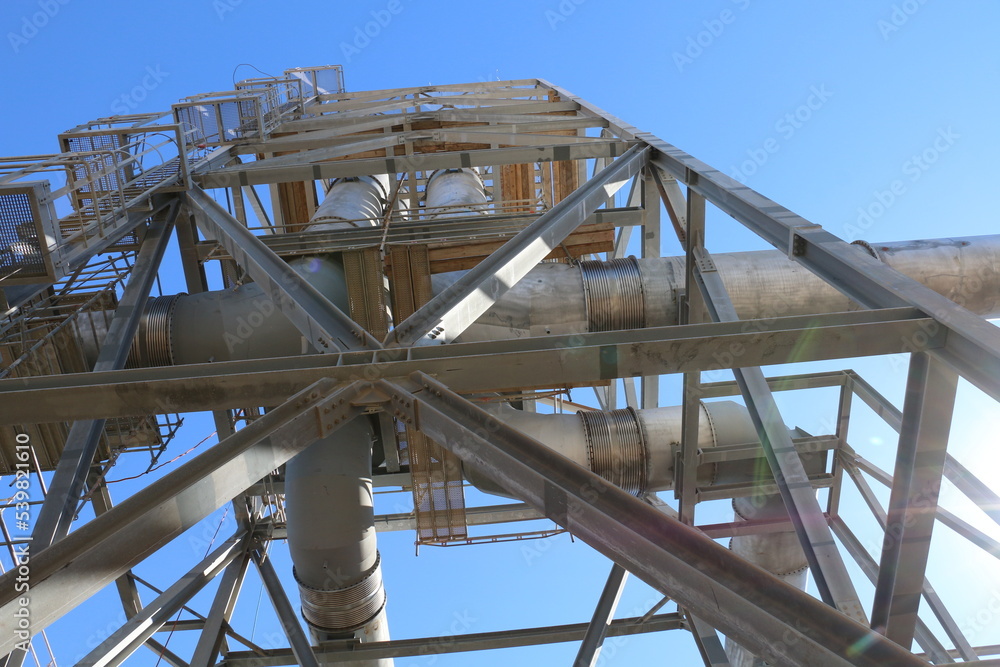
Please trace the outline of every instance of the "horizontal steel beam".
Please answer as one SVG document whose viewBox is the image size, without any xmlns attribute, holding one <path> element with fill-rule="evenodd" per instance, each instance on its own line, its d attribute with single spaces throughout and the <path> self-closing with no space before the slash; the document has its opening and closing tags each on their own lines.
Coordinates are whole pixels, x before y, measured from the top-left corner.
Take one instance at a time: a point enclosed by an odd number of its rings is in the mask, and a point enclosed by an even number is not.
<svg viewBox="0 0 1000 667">
<path fill-rule="evenodd" d="M 194 175 L 195 180 L 204 188 L 232 187 L 249 185 L 307 181 L 364 175 L 391 174 L 410 171 L 429 171 L 441 169 L 572 160 L 606 157 L 616 157 L 627 151 L 629 144 L 619 140 L 610 140 L 604 143 L 490 149 L 441 153 L 420 153 L 409 156 L 371 158 L 325 162 L 300 166 L 295 165 L 265 169 L 254 169 L 243 166 L 213 170 Z"/>
<path fill-rule="evenodd" d="M 346 663 L 371 660 L 435 655 L 451 653 L 509 648 L 578 641 L 583 640 L 588 623 L 571 624 L 490 632 L 376 642 L 330 642 L 314 649 L 317 658 Z M 683 620 L 676 612 L 654 616 L 644 621 L 638 617 L 612 620 L 607 632 L 607 637 L 617 637 L 679 629 L 683 628 Z M 267 651 L 266 657 L 249 652 L 230 652 L 219 667 L 273 667 L 297 664 L 289 648 Z"/>
<path fill-rule="evenodd" d="M 47 548 L 30 555 L 31 588 L 30 593 L 31 626 L 34 633 L 41 631 L 147 557 L 317 440 L 363 410 L 351 404 L 360 387 L 353 383 L 338 390 L 330 379 L 315 384 L 194 459 L 156 481 Z M 0 577 L 0 654 L 9 653 L 16 641 L 17 611 L 22 594 L 17 589 L 17 568 Z"/>
<path fill-rule="evenodd" d="M 329 232 L 313 231 L 264 235 L 259 237 L 263 244 L 282 257 L 350 250 L 381 245 L 383 241 L 387 244 L 427 241 L 427 235 L 433 231 L 444 234 L 452 241 L 457 242 L 475 237 L 476 240 L 499 240 L 512 236 L 539 218 L 538 214 L 514 213 L 497 213 L 487 216 L 479 214 L 433 221 L 392 222 L 387 231 L 381 227 L 359 227 Z M 605 232 L 615 227 L 634 226 L 642 224 L 642 209 L 636 206 L 595 210 L 580 225 L 600 225 Z M 199 260 L 225 259 L 230 257 L 215 241 L 202 241 L 197 244 Z"/>
<path fill-rule="evenodd" d="M 466 521 L 468 526 L 479 526 L 547 519 L 541 512 L 523 503 L 517 503 L 508 505 L 500 505 L 466 508 Z M 769 519 L 732 522 L 694 526 L 713 539 L 729 538 L 741 535 L 766 534 L 793 530 L 791 524 L 787 519 Z M 416 530 L 417 526 L 416 519 L 413 513 L 375 515 L 375 529 L 380 532 Z M 269 528 L 267 534 L 270 539 L 287 539 L 287 530 L 284 524 L 278 524 Z M 273 493 L 284 493 L 280 485 L 273 489 Z"/>
<path fill-rule="evenodd" d="M 617 378 L 745 366 L 755 366 L 904 352 L 910 339 L 930 321 L 909 308 L 742 321 L 662 327 L 628 331 L 588 333 L 480 343 L 466 343 L 413 348 L 201 364 L 50 377 L 0 379 L 0 400 L 8 409 L 0 413 L 0 423 L 45 423 L 58 415 L 58 420 L 212 410 L 254 405 L 274 405 L 317 380 L 328 377 L 338 381 L 404 376 L 422 370 L 461 392 L 538 388 L 588 386 Z M 944 339 L 934 335 L 927 344 L 940 346 Z"/>
<path fill-rule="evenodd" d="M 745 561 L 690 526 L 669 517 L 529 437 L 509 427 L 424 374 L 416 374 L 405 384 L 380 381 L 376 386 L 391 396 L 392 408 L 408 416 L 422 432 L 504 486 L 506 490 L 544 512 L 551 519 L 664 594 L 671 597 L 756 654 L 776 665 L 926 665 L 922 660 L 828 606 Z"/>
</svg>

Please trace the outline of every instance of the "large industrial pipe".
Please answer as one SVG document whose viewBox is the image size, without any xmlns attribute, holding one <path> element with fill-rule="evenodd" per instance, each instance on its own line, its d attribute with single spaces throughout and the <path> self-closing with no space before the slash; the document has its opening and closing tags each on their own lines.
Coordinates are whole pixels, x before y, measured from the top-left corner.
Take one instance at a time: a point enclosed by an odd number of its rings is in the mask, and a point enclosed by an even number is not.
<svg viewBox="0 0 1000 667">
<path fill-rule="evenodd" d="M 482 179 L 476 170 L 471 168 L 443 169 L 432 172 L 427 179 L 425 205 L 431 218 L 442 218 L 486 213 L 487 197 Z"/>
<path fill-rule="evenodd" d="M 493 412 L 499 419 L 634 495 L 641 496 L 649 492 L 668 490 L 674 486 L 674 462 L 680 445 L 682 429 L 682 407 L 672 407 L 637 410 L 630 408 L 611 411 L 581 411 L 574 414 L 542 414 L 525 412 L 502 406 Z M 804 590 L 807 582 L 808 564 L 795 532 L 790 530 L 766 534 L 737 536 L 730 541 L 730 548 L 742 558 L 770 572 L 787 583 Z M 704 451 L 717 446 L 758 443 L 758 436 L 745 406 L 729 401 L 701 403 L 697 447 Z M 753 484 L 763 460 L 754 458 L 700 466 L 697 473 L 698 486 L 738 483 Z M 780 494 L 758 494 L 734 498 L 733 507 L 737 520 L 788 519 Z M 480 491 L 510 497 L 494 480 L 465 465 L 465 477 Z M 734 667 L 753 667 L 756 656 L 727 638 L 726 650 Z M 825 456 L 821 451 L 802 455 L 803 464 L 809 472 L 821 472 L 825 466 Z"/>
<path fill-rule="evenodd" d="M 360 416 L 338 430 L 333 436 L 321 439 L 286 463 L 286 513 L 289 549 L 300 591 L 302 613 L 316 642 L 353 636 L 363 642 L 389 640 L 385 593 L 376 541 L 371 473 L 374 430 L 369 418 Z M 336 180 L 311 220 L 306 231 L 330 231 L 356 226 L 373 226 L 380 223 L 388 201 L 388 176 Z M 297 259 L 291 267 L 320 289 L 332 302 L 345 309 L 348 299 L 343 269 L 337 257 Z M 365 661 L 365 665 L 391 667 L 392 659 Z M 272 330 L 261 339 L 275 335 Z"/>
<path fill-rule="evenodd" d="M 553 263 L 541 264 L 507 292 L 458 339 L 462 341 L 496 340 L 517 337 L 675 325 L 678 321 L 678 296 L 684 287 L 684 257 L 638 259 L 628 258 L 605 261 L 585 261 L 576 266 Z M 982 316 L 1000 316 L 1000 235 L 896 242 L 859 246 L 857 252 L 869 252 L 888 265 Z M 845 311 L 859 308 L 854 302 L 801 265 L 777 251 L 756 251 L 714 255 L 715 263 L 740 317 L 746 319 Z M 460 273 L 434 275 L 434 289 L 438 293 L 460 277 Z"/>
</svg>

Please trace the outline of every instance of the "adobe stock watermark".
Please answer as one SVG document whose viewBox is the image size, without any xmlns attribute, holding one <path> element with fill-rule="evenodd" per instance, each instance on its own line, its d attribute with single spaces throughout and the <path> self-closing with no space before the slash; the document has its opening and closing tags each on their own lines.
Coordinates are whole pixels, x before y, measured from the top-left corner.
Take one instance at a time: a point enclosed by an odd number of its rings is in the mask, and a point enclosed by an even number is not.
<svg viewBox="0 0 1000 667">
<path fill-rule="evenodd" d="M 906 0 L 897 4 L 893 4 L 888 19 L 879 19 L 876 24 L 884 41 L 888 41 L 891 35 L 899 31 L 926 4 L 928 0 Z"/>
<path fill-rule="evenodd" d="M 15 436 L 15 476 L 14 485 L 16 490 L 14 494 L 15 508 L 15 525 L 17 531 L 27 533 L 23 535 L 14 535 L 13 537 L 28 540 L 14 545 L 12 553 L 16 570 L 15 583 L 15 591 L 19 594 L 13 614 L 14 620 L 15 647 L 27 653 L 30 649 L 31 634 L 30 583 L 30 499 L 31 475 L 30 462 L 31 458 L 30 437 L 26 434 L 20 433 Z"/>
<path fill-rule="evenodd" d="M 439 637 L 434 641 L 424 645 L 420 649 L 418 655 L 428 658 L 426 665 L 432 665 L 436 663 L 440 654 L 453 652 L 458 642 L 458 637 L 469 632 L 477 621 L 477 617 L 472 616 L 468 609 L 460 613 L 456 611 L 452 612 L 452 621 L 448 628 L 448 634 Z"/>
<path fill-rule="evenodd" d="M 567 21 L 570 16 L 576 12 L 578 6 L 584 4 L 587 0 L 561 0 L 555 9 L 548 9 L 544 12 L 544 16 L 548 22 L 551 30 L 555 31 L 560 23 Z"/>
<path fill-rule="evenodd" d="M 723 10 L 715 17 L 711 19 L 707 19 L 702 22 L 703 29 L 688 37 L 683 51 L 673 51 L 672 59 L 679 72 L 683 73 L 685 67 L 692 64 L 703 55 L 706 50 L 710 48 L 725 31 L 728 26 L 736 22 L 740 14 L 728 8 Z M 730 0 L 741 12 L 746 10 L 750 7 L 752 0 Z"/>
<path fill-rule="evenodd" d="M 22 47 L 40 33 L 61 10 L 66 5 L 72 0 L 38 0 L 37 5 L 39 10 L 27 15 L 23 16 L 17 32 L 11 31 L 7 32 L 7 38 L 14 53 L 19 53 Z"/>
<path fill-rule="evenodd" d="M 156 89 L 165 78 L 169 76 L 169 72 L 163 72 L 159 64 L 154 67 L 146 65 L 145 74 L 141 79 L 139 83 L 128 91 L 115 98 L 111 105 L 111 110 L 117 114 L 124 115 L 132 112 L 148 97 L 149 93 Z"/>
<path fill-rule="evenodd" d="M 943 154 L 950 150 L 961 136 L 950 127 L 937 129 L 937 134 L 929 146 L 907 158 L 899 167 L 903 177 L 895 179 L 884 189 L 876 189 L 867 205 L 858 207 L 856 221 L 845 225 L 843 229 L 845 240 L 852 241 L 860 239 L 862 234 L 871 228 L 904 195 L 908 192 L 908 184 L 916 183 L 940 159 Z"/>
<path fill-rule="evenodd" d="M 404 8 L 401 0 L 389 0 L 383 8 L 369 12 L 373 20 L 367 21 L 362 25 L 355 26 L 352 42 L 341 41 L 339 47 L 346 64 L 350 63 L 354 57 L 361 54 L 382 32 L 386 28 L 390 25 L 394 17 L 402 12 Z"/>
<path fill-rule="evenodd" d="M 1000 588 L 995 587 L 991 590 L 989 599 L 974 613 L 963 620 L 960 624 L 960 631 L 971 641 L 986 630 L 995 629 L 1000 618 Z"/>
<path fill-rule="evenodd" d="M 213 8 L 215 11 L 217 18 L 221 21 L 225 21 L 226 15 L 232 12 L 243 3 L 243 0 L 213 0 Z"/>
<path fill-rule="evenodd" d="M 788 141 L 812 119 L 815 113 L 821 109 L 834 94 L 828 90 L 825 84 L 812 85 L 804 102 L 791 111 L 786 113 L 777 119 L 773 126 L 776 136 L 768 137 L 759 147 L 746 150 L 747 158 L 737 166 L 731 166 L 730 175 L 737 180 L 744 183 L 769 161 L 771 156 L 779 152 L 782 146 L 781 140 Z"/>
</svg>

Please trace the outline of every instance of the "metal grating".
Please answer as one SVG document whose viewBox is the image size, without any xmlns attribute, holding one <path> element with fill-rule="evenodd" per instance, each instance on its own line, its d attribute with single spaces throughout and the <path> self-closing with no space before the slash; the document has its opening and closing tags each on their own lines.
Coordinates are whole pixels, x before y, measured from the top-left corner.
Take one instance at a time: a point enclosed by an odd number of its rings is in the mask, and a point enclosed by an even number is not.
<svg viewBox="0 0 1000 667">
<path fill-rule="evenodd" d="M 0 244 L 3 248 L 3 254 L 0 260 L 0 277 L 5 278 L 15 274 L 21 277 L 46 275 L 45 266 L 33 219 L 31 201 L 27 193 L 13 193 L 0 196 Z"/>
<path fill-rule="evenodd" d="M 417 526 L 417 544 L 437 544 L 466 541 L 468 537 L 465 509 L 461 460 L 453 454 L 411 427 L 406 427 L 404 440 L 399 443 L 400 461 L 409 463 L 411 475 L 414 510 Z M 431 298 L 429 265 L 426 246 L 396 246 L 389 249 L 393 267 L 391 282 L 394 308 L 393 315 L 396 322 L 402 321 Z"/>
<path fill-rule="evenodd" d="M 414 508 L 417 527 L 417 544 L 437 544 L 466 540 L 468 536 L 466 518 L 461 460 L 452 453 L 408 426 L 406 436 L 406 448 L 409 458 Z"/>
<path fill-rule="evenodd" d="M 40 182 L 30 185 L 0 186 L 0 279 L 8 284 L 20 284 L 53 281 L 57 278 L 50 253 L 55 241 L 54 222 L 51 216 L 51 206 L 48 202 L 48 188 L 46 183 Z"/>
<path fill-rule="evenodd" d="M 342 254 L 347 285 L 350 317 L 378 339 L 383 340 L 388 333 L 388 325 L 384 279 L 381 256 L 377 248 L 367 248 L 348 252 Z"/>
<path fill-rule="evenodd" d="M 400 323 L 415 312 L 419 305 L 428 302 L 432 295 L 432 290 L 430 276 L 431 270 L 427 245 L 418 245 L 397 245 L 389 247 L 389 257 L 392 269 L 391 282 L 394 320 Z"/>
</svg>

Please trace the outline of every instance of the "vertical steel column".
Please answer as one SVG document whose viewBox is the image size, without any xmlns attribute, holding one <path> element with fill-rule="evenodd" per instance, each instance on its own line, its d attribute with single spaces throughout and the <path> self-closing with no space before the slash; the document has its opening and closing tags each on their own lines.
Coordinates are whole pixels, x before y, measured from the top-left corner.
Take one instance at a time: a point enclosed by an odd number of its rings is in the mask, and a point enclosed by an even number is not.
<svg viewBox="0 0 1000 667">
<path fill-rule="evenodd" d="M 955 620 L 945 606 L 926 577 L 922 583 L 922 593 L 927 603 L 964 660 L 978 660 L 975 652 Z M 839 517 L 834 517 L 832 527 L 873 584 L 877 584 L 878 572 L 878 565 L 845 524 Z M 876 495 L 858 469 L 847 457 L 841 456 L 843 467 L 849 475 L 883 531 L 885 531 L 887 523 L 887 515 Z M 931 654 L 933 647 L 929 647 L 928 642 L 936 642 L 925 625 L 918 616 L 915 635 L 918 642 Z M 852 541 L 858 543 L 857 547 L 853 546 Z"/>
<path fill-rule="evenodd" d="M 838 405 L 838 415 L 835 433 L 838 439 L 838 450 L 842 450 L 846 446 L 849 429 L 851 409 L 854 395 L 854 380 L 846 374 L 840 389 Z M 840 500 L 842 491 L 843 469 L 840 457 L 835 455 L 832 462 L 834 479 L 829 491 L 827 506 L 827 514 L 836 517 L 839 513 Z"/>
<path fill-rule="evenodd" d="M 199 261 L 197 247 L 198 234 L 196 224 L 192 214 L 186 206 L 177 223 L 175 232 L 184 275 L 187 292 L 192 294 L 207 290 L 207 277 L 203 264 Z"/>
<path fill-rule="evenodd" d="M 733 370 L 783 500 L 811 569 L 816 586 L 823 600 L 858 621 L 865 622 L 865 613 L 819 504 L 814 490 L 781 416 L 767 382 L 760 368 L 752 367 Z M 739 318 L 708 252 L 696 245 L 693 249 L 695 264 L 694 271 L 704 295 L 706 305 L 714 321 L 735 321 Z"/>
<path fill-rule="evenodd" d="M 33 531 L 33 547 L 39 550 L 59 540 L 68 533 L 90 468 L 104 430 L 105 419 L 74 422 L 67 437 L 67 441 Z M 128 282 L 110 325 L 94 368 L 95 371 L 115 370 L 123 368 L 155 277 L 170 237 L 170 231 L 178 214 L 179 202 L 175 201 L 163 217 L 157 217 L 149 227 Z"/>
<path fill-rule="evenodd" d="M 676 496 L 679 500 L 679 517 L 682 522 L 693 525 L 695 518 L 695 506 L 697 502 L 697 477 L 701 382 L 701 371 L 683 374 L 681 451 L 679 465 L 675 466 Z M 685 241 L 686 258 L 685 269 L 685 295 L 680 310 L 682 324 L 701 323 L 705 307 L 703 296 L 695 281 L 695 260 L 694 249 L 704 246 L 706 203 L 702 196 L 689 189 L 687 199 Z"/>
<path fill-rule="evenodd" d="M 609 626 L 613 617 L 628 577 L 628 572 L 617 563 L 613 563 L 612 568 L 600 597 L 593 616 L 574 662 L 574 667 L 593 667 L 597 661 Z"/>
<path fill-rule="evenodd" d="M 911 356 L 900 434 L 881 559 L 872 612 L 872 628 L 883 632 L 888 638 L 908 648 L 912 642 L 938 501 L 957 387 L 958 375 L 940 361 L 923 352 L 915 352 Z"/>
<path fill-rule="evenodd" d="M 651 165 L 647 164 L 640 175 L 640 184 L 642 195 L 642 258 L 649 258 L 661 257 L 661 236 L 660 203 L 656 190 L 655 180 L 652 173 L 654 169 Z M 659 406 L 659 375 L 644 375 L 641 380 L 641 407 L 645 409 L 655 408 Z"/>
</svg>

